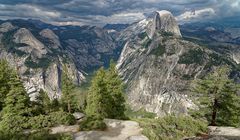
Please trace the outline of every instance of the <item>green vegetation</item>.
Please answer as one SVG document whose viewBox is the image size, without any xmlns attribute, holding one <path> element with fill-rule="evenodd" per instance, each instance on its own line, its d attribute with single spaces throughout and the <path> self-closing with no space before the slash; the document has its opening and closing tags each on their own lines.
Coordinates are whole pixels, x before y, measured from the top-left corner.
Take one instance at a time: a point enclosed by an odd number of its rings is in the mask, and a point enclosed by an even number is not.
<svg viewBox="0 0 240 140">
<path fill-rule="evenodd" d="M 240 97 L 236 94 L 239 89 L 239 85 L 238 85 L 232 80 L 228 77 L 230 71 L 226 66 L 218 69 L 214 72 L 208 75 L 206 78 L 202 79 L 196 80 L 193 85 L 193 92 L 194 92 L 201 95 L 199 99 L 200 107 L 199 111 L 193 113 L 193 116 L 197 117 L 201 117 L 205 118 L 209 121 L 210 125 L 219 125 L 236 126 L 240 127 L 240 107 L 239 103 L 240 101 Z"/>
<path fill-rule="evenodd" d="M 163 47 L 160 43 L 157 48 L 153 49 L 150 53 L 150 54 L 158 56 L 162 56 L 166 51 L 166 49 L 164 45 Z"/>
<path fill-rule="evenodd" d="M 62 94 L 61 103 L 63 107 L 63 109 L 68 111 L 70 114 L 72 111 L 73 102 L 72 102 L 74 98 L 73 94 L 73 90 L 75 86 L 74 85 L 72 79 L 71 80 L 67 74 L 68 72 L 66 66 L 64 66 L 62 75 L 61 79 L 62 77 L 62 85 L 61 90 L 62 88 Z"/>
<path fill-rule="evenodd" d="M 39 96 L 35 102 L 31 102 L 20 79 L 16 72 L 8 66 L 8 63 L 4 60 L 0 60 L 0 102 L 1 107 L 0 114 L 1 114 L 0 119 L 0 139 L 14 139 L 14 136 L 18 135 L 21 136 L 21 135 L 26 136 L 23 132 L 24 128 L 25 129 L 35 130 L 58 125 L 63 124 L 68 125 L 75 124 L 75 118 L 70 114 L 66 112 L 60 110 L 59 105 L 57 100 L 50 101 L 46 94 L 41 90 Z M 53 138 L 57 136 L 48 135 Z M 46 137 L 47 140 L 47 134 Z"/>
<path fill-rule="evenodd" d="M 44 69 L 48 68 L 52 61 L 51 59 L 46 57 L 47 58 L 41 58 L 37 60 L 39 62 L 36 62 L 32 61 L 31 56 L 29 56 L 25 61 L 25 65 L 29 68 L 35 68 L 33 69 L 40 68 L 44 68 Z"/>
<path fill-rule="evenodd" d="M 200 120 L 196 120 L 191 117 L 185 116 L 166 116 L 166 117 L 155 119 L 150 119 L 146 118 L 140 119 L 136 119 L 136 121 L 140 123 L 140 125 L 143 129 L 143 134 L 149 138 L 151 140 L 180 140 L 185 137 L 195 136 L 200 133 L 203 133 L 207 131 L 207 125 L 204 121 Z"/>
<path fill-rule="evenodd" d="M 1 40 L 4 46 L 8 52 L 12 52 L 18 55 L 18 56 L 22 56 L 26 54 L 26 53 L 17 49 L 18 48 L 24 46 L 26 46 L 26 44 L 22 43 L 16 43 L 12 40 L 14 40 L 13 37 L 14 34 L 16 30 L 17 29 L 13 30 L 12 30 L 3 34 L 3 36 Z"/>
<path fill-rule="evenodd" d="M 146 32 L 143 32 L 139 34 L 138 33 L 138 37 L 143 40 L 144 39 L 148 36 Z"/>
<path fill-rule="evenodd" d="M 151 40 L 148 36 L 147 38 L 142 44 L 142 45 L 144 48 L 148 48 L 148 47 L 152 42 L 152 38 Z"/>
<path fill-rule="evenodd" d="M 144 109 L 143 108 L 139 110 L 135 111 L 133 110 L 129 107 L 127 107 L 126 114 L 126 116 L 130 118 L 130 119 L 145 118 L 153 119 L 157 116 L 156 115 L 155 113 L 148 112 Z"/>
<path fill-rule="evenodd" d="M 106 125 L 104 122 L 102 117 L 98 116 L 87 116 L 81 123 L 80 121 L 80 125 L 79 129 L 82 131 L 97 130 L 102 130 L 106 129 L 107 126 Z"/>
<path fill-rule="evenodd" d="M 174 36 L 174 34 L 170 32 L 160 31 L 160 34 L 164 36 L 165 37 Z"/>
<path fill-rule="evenodd" d="M 71 140 L 73 139 L 71 134 L 66 133 L 64 134 L 49 134 L 48 130 L 39 130 L 37 131 L 32 133 L 26 134 L 15 134 L 1 133 L 0 131 L 0 136 L 1 140 Z"/>
<path fill-rule="evenodd" d="M 181 64 L 195 64 L 193 63 L 197 64 L 202 65 L 204 61 L 204 51 L 203 51 L 199 48 L 197 49 L 192 49 L 185 53 L 180 57 L 179 62 Z"/>
<path fill-rule="evenodd" d="M 223 58 L 225 57 L 218 55 L 220 54 L 215 53 L 211 53 L 210 55 L 209 53 L 209 57 L 208 61 L 209 60 L 207 64 L 206 63 L 205 68 L 211 68 L 213 66 L 228 65 L 235 69 L 238 69 L 238 67 L 234 65 L 231 61 L 226 58 Z"/>
<path fill-rule="evenodd" d="M 92 83 L 89 89 L 87 99 L 87 104 L 86 109 L 85 111 L 88 117 L 87 118 L 83 123 L 81 127 L 82 130 L 90 129 L 94 128 L 95 129 L 102 129 L 98 127 L 101 126 L 104 130 L 105 124 L 104 126 L 103 118 L 121 119 L 125 119 L 126 118 L 125 113 L 125 100 L 123 92 L 123 84 L 115 68 L 115 64 L 111 61 L 110 67 L 107 71 L 102 68 L 99 69 L 96 74 L 92 81 Z M 96 121 L 92 118 L 97 118 L 97 120 Z M 94 124 L 94 126 L 91 125 Z"/>
<path fill-rule="evenodd" d="M 123 93 L 123 84 L 115 69 L 115 63 L 114 65 L 112 61 L 108 70 L 105 70 L 102 68 L 98 70 L 95 77 L 93 78 L 91 86 L 89 89 L 88 93 L 86 111 L 87 115 L 91 116 L 94 115 L 99 116 L 105 118 L 105 117 L 110 118 L 124 118 L 125 116 L 124 111 L 125 113 L 125 101 Z"/>
<path fill-rule="evenodd" d="M 194 78 L 194 76 L 186 74 L 185 74 L 180 78 L 183 80 L 193 80 Z"/>
</svg>

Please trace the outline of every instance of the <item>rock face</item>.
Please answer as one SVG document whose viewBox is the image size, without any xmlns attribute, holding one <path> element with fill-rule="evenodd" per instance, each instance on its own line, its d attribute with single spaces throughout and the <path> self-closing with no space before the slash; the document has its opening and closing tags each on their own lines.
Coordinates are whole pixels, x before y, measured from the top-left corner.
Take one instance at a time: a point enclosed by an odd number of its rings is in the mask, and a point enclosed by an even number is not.
<svg viewBox="0 0 240 140">
<path fill-rule="evenodd" d="M 150 37 L 152 37 L 156 31 L 162 31 L 174 34 L 175 35 L 181 37 L 181 34 L 176 20 L 172 14 L 171 12 L 164 10 L 160 11 L 156 11 L 155 14 L 155 15 L 152 22 L 153 22 L 151 26 Z"/>
<path fill-rule="evenodd" d="M 124 121 L 108 119 L 106 119 L 104 120 L 107 126 L 107 130 L 103 131 L 85 131 L 79 132 L 74 134 L 74 140 L 147 140 L 149 139 L 141 134 L 142 130 L 137 122 L 131 121 Z"/>
<path fill-rule="evenodd" d="M 27 46 L 23 48 L 22 46 L 21 49 L 22 50 L 27 53 L 31 53 L 38 57 L 38 58 L 42 58 L 42 54 L 43 55 L 47 54 L 47 51 L 43 44 L 33 36 L 31 32 L 25 28 L 22 28 L 18 30 L 17 31 L 14 35 L 14 42 L 18 44 L 23 43 L 21 44 L 26 44 Z"/>
<path fill-rule="evenodd" d="M 219 56 L 208 49 L 204 49 L 200 46 L 188 41 L 183 40 L 180 36 L 181 35 L 173 17 L 169 12 L 164 11 L 162 12 L 157 12 L 153 19 L 146 19 L 132 25 L 122 32 L 119 40 L 126 42 L 118 62 L 117 67 L 127 86 L 128 101 L 135 110 L 143 108 L 150 112 L 154 112 L 159 116 L 163 116 L 167 114 L 186 114 L 188 110 L 196 107 L 191 99 L 192 94 L 189 91 L 191 80 L 204 75 L 215 66 L 215 62 L 215 56 Z M 157 21 L 153 25 L 157 28 L 152 28 L 152 21 Z M 153 33 L 149 34 L 149 30 L 154 31 Z M 133 31 L 131 35 L 130 31 Z M 222 60 L 216 60 L 217 62 Z"/>
<path fill-rule="evenodd" d="M 103 65 L 107 65 L 110 60 L 115 54 L 115 50 L 117 48 L 110 35 L 103 29 L 95 27 L 79 27 L 71 26 L 61 27 L 50 25 L 43 23 L 39 23 L 40 21 L 35 22 L 23 20 L 14 20 L 5 22 L 0 25 L 0 59 L 6 59 L 12 67 L 16 68 L 21 78 L 28 93 L 33 101 L 41 89 L 47 92 L 51 99 L 61 97 L 61 76 L 63 72 L 63 67 L 67 66 L 66 72 L 76 85 L 80 85 L 85 79 L 86 70 L 88 72 Z"/>
</svg>

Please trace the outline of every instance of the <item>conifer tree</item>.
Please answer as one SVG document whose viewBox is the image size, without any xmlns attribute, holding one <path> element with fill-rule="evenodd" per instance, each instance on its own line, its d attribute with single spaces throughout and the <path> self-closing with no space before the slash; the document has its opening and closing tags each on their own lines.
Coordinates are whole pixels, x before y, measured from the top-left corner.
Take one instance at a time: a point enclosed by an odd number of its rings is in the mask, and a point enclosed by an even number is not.
<svg viewBox="0 0 240 140">
<path fill-rule="evenodd" d="M 2 119 L 1 117 L 0 127 L 0 131 L 3 132 L 13 133 L 20 132 L 22 131 L 23 123 L 27 122 L 26 121 L 26 117 L 30 116 L 31 115 L 30 113 L 31 111 L 29 107 L 30 101 L 30 100 L 19 77 L 16 73 L 17 72 L 14 72 L 10 74 L 10 77 L 8 81 L 8 85 L 10 85 L 10 88 L 4 100 L 4 106 L 2 112 L 1 110 Z"/>
<path fill-rule="evenodd" d="M 5 98 L 7 93 L 9 92 L 10 88 L 9 82 L 8 82 L 10 78 L 10 76 L 13 70 L 8 66 L 8 64 L 6 60 L 0 60 L 0 111 L 2 110 L 4 101 Z"/>
<path fill-rule="evenodd" d="M 109 118 L 117 119 L 121 119 L 125 118 L 125 114 L 124 113 L 126 109 L 125 108 L 125 101 L 123 89 L 123 83 L 121 79 L 118 74 L 117 69 L 116 71 L 116 66 L 112 60 L 111 60 L 109 69 L 107 71 L 106 78 L 107 84 L 107 88 L 109 95 L 110 93 L 111 99 L 111 104 L 112 108 L 108 114 L 109 114 Z"/>
<path fill-rule="evenodd" d="M 39 92 L 39 94 L 36 99 L 36 102 L 38 107 L 37 111 L 38 109 L 40 113 L 41 111 L 41 114 L 47 114 L 51 112 L 51 101 L 46 92 L 45 92 L 41 89 Z"/>
<path fill-rule="evenodd" d="M 93 78 L 91 86 L 88 92 L 87 100 L 86 113 L 89 116 L 96 115 L 94 116 L 104 117 L 102 118 L 108 117 L 108 113 L 111 109 L 111 98 L 108 92 L 107 88 L 106 77 L 106 73 L 104 69 L 102 68 L 100 68 L 97 72 L 95 77 Z"/>
<path fill-rule="evenodd" d="M 223 124 L 234 125 L 240 125 L 240 124 L 232 124 L 238 122 L 240 122 L 239 103 L 239 96 L 237 95 L 237 91 L 240 87 L 232 80 L 228 77 L 230 70 L 226 67 L 221 67 L 214 72 L 207 76 L 206 78 L 197 80 L 194 82 L 194 86 L 193 90 L 194 92 L 199 94 L 200 92 L 200 99 L 199 97 L 200 105 L 200 112 L 202 112 L 208 119 L 209 117 L 210 125 L 217 125 L 217 123 Z"/>
<path fill-rule="evenodd" d="M 61 102 L 64 108 L 66 107 L 64 106 L 67 106 L 67 110 L 70 114 L 72 110 L 72 108 L 73 104 L 72 106 L 73 96 L 74 96 L 73 93 L 74 86 L 73 81 L 69 78 L 67 74 L 68 72 L 66 66 L 64 66 L 64 70 L 62 76 L 62 93 Z"/>
<path fill-rule="evenodd" d="M 10 85 L 10 89 L 6 96 L 5 100 L 4 101 L 4 106 L 3 111 L 2 109 L 3 114 L 9 114 L 7 113 L 18 115 L 28 115 L 29 113 L 29 104 L 30 100 L 21 81 L 18 75 L 17 75 L 15 71 L 10 77 L 8 84 Z"/>
</svg>

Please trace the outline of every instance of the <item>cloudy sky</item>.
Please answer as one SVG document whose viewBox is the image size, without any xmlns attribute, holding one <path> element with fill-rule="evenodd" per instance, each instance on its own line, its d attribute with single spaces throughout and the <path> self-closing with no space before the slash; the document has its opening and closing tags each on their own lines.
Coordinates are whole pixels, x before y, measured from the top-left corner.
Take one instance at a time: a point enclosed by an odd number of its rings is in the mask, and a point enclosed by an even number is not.
<svg viewBox="0 0 240 140">
<path fill-rule="evenodd" d="M 240 15 L 240 0 L 0 0 L 0 19 L 27 18 L 37 19 L 54 24 L 63 25 L 71 24 L 74 25 L 97 25 L 101 26 L 107 23 L 131 23 L 139 20 L 144 18 L 150 14 L 154 11 L 159 10 L 168 10 L 172 12 L 179 22 L 193 21 L 216 18 L 232 17 Z"/>
</svg>

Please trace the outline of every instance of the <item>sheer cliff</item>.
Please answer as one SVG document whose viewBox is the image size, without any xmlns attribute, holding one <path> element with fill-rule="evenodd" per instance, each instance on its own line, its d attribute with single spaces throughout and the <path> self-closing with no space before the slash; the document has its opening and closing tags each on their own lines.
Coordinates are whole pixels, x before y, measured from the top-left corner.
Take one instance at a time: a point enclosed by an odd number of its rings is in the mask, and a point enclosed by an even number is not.
<svg viewBox="0 0 240 140">
<path fill-rule="evenodd" d="M 133 24 L 123 31 L 118 40 L 123 43 L 124 47 L 118 62 L 117 67 L 121 75 L 127 84 L 128 101 L 135 110 L 143 108 L 150 112 L 154 112 L 160 116 L 168 114 L 186 114 L 190 108 L 195 108 L 194 102 L 191 97 L 193 96 L 190 92 L 190 82 L 197 77 L 201 77 L 218 65 L 230 64 L 235 65 L 233 61 L 227 58 L 222 58 L 221 55 L 205 47 L 203 47 L 189 41 L 183 39 L 176 21 L 170 12 L 166 11 L 157 11 L 154 16 Z"/>
</svg>

